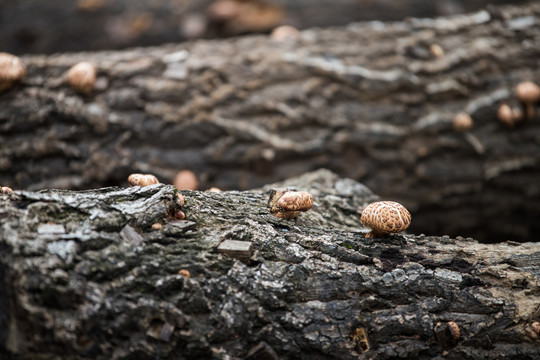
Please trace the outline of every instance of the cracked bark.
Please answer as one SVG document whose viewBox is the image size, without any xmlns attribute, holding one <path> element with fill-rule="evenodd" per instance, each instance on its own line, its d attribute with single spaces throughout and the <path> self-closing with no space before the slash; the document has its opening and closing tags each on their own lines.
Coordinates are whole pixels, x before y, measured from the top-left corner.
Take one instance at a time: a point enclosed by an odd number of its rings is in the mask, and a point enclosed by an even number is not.
<svg viewBox="0 0 540 360">
<path fill-rule="evenodd" d="M 257 190 L 214 193 L 184 190 L 186 221 L 169 220 L 170 209 L 175 207 L 175 187 L 161 184 L 143 188 L 107 188 L 84 191 L 49 190 L 38 192 L 21 191 L 0 197 L 0 305 L 0 357 L 10 359 L 195 359 L 285 358 L 290 359 L 387 359 L 392 358 L 443 359 L 537 359 L 540 346 L 540 284 L 540 243 L 516 243 L 482 244 L 470 238 L 431 237 L 402 234 L 379 239 L 366 239 L 358 211 L 378 198 L 362 184 L 322 170 Z M 293 221 L 274 218 L 267 210 L 268 190 L 283 185 L 311 191 L 315 198 L 315 207 Z M 220 243 L 231 240 L 249 242 L 253 251 L 251 258 L 232 259 L 217 250 Z M 450 330 L 451 321 L 459 327 L 459 337 L 454 339 Z M 160 230 L 151 227 L 157 222 L 163 224 Z"/>
<path fill-rule="evenodd" d="M 123 184 L 131 172 L 153 172 L 164 182 L 171 181 L 177 170 L 188 168 L 198 173 L 203 187 L 215 186 L 225 189 L 248 189 L 322 167 L 363 182 L 383 197 L 403 202 L 415 214 L 417 228 L 429 234 L 470 234 L 483 241 L 510 240 L 528 241 L 540 234 L 537 219 L 540 213 L 539 117 L 509 130 L 495 119 L 499 102 L 514 102 L 513 87 L 522 80 L 540 81 L 538 62 L 540 55 L 539 4 L 531 3 L 520 6 L 498 7 L 478 13 L 438 19 L 410 19 L 404 22 L 355 24 L 342 28 L 304 30 L 299 38 L 278 43 L 260 35 L 215 41 L 203 41 L 141 49 L 24 57 L 29 73 L 21 84 L 0 95 L 0 184 L 31 191 L 46 188 L 81 189 Z M 93 62 L 99 67 L 99 87 L 91 96 L 81 97 L 66 86 L 63 75 L 71 65 L 83 60 Z M 453 115 L 466 110 L 476 122 L 471 132 L 464 134 L 453 131 L 451 121 Z M 429 49 L 436 43 L 445 53 L 437 58 Z"/>
</svg>

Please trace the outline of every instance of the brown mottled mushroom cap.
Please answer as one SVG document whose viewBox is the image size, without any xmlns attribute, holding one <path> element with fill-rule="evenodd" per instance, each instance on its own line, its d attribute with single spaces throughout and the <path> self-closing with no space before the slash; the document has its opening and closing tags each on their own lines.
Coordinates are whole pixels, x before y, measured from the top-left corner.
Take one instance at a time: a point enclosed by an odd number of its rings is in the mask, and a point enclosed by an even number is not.
<svg viewBox="0 0 540 360">
<path fill-rule="evenodd" d="M 26 74 L 26 67 L 20 58 L 16 56 L 12 55 L 8 53 L 0 52 L 0 91 L 11 87 L 13 83 L 22 79 Z"/>
<path fill-rule="evenodd" d="M 411 222 L 411 215 L 407 209 L 402 205 L 396 202 L 388 201 L 383 201 L 370 204 L 362 211 L 361 220 L 362 224 L 372 229 L 372 231 L 365 236 L 368 237 L 381 237 L 393 233 L 400 232 L 408 228 Z"/>
<path fill-rule="evenodd" d="M 308 211 L 313 205 L 313 197 L 310 193 L 303 191 L 279 190 L 272 190 L 270 196 L 268 204 L 271 213 L 278 218 L 287 219 L 295 218 L 300 212 Z"/>
<path fill-rule="evenodd" d="M 158 180 L 154 175 L 150 174 L 144 174 L 134 173 L 136 174 L 131 174 L 128 178 L 128 182 L 129 182 L 131 186 L 140 186 L 142 187 L 160 183 L 159 182 Z"/>
</svg>

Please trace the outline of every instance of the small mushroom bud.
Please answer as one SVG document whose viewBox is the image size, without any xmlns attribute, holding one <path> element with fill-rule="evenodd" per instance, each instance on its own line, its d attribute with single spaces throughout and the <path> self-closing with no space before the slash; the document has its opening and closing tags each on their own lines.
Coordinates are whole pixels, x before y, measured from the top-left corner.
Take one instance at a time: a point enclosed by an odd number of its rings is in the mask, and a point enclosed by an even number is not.
<svg viewBox="0 0 540 360">
<path fill-rule="evenodd" d="M 68 84 L 72 87 L 79 92 L 86 94 L 91 93 L 94 89 L 97 75 L 97 71 L 94 65 L 88 62 L 80 62 L 69 69 L 66 76 Z"/>
<path fill-rule="evenodd" d="M 439 58 L 443 56 L 444 55 L 444 51 L 442 47 L 440 45 L 436 44 L 432 44 L 430 47 L 430 51 L 433 56 L 437 58 Z"/>
<path fill-rule="evenodd" d="M 530 120 L 534 118 L 535 114 L 535 104 L 540 98 L 540 88 L 535 83 L 528 81 L 520 83 L 516 87 L 516 94 L 519 101 L 524 105 L 525 109 L 525 115 L 526 119 Z"/>
<path fill-rule="evenodd" d="M 522 120 L 523 120 L 523 113 L 520 108 L 514 107 L 516 108 L 512 108 L 512 113 L 514 121 L 514 122 L 518 122 Z"/>
<path fill-rule="evenodd" d="M 152 224 L 151 228 L 155 230 L 161 230 L 162 228 L 162 224 L 158 223 L 153 223 L 155 224 Z"/>
<path fill-rule="evenodd" d="M 313 197 L 310 193 L 303 191 L 277 190 L 272 190 L 269 199 L 268 204 L 270 212 L 275 216 L 282 219 L 291 219 L 296 217 L 301 212 L 309 211 L 313 205 Z"/>
<path fill-rule="evenodd" d="M 0 91 L 10 88 L 15 82 L 21 80 L 26 74 L 26 67 L 20 58 L 16 56 L 12 55 L 8 53 L 0 52 Z"/>
<path fill-rule="evenodd" d="M 189 278 L 191 277 L 190 271 L 186 269 L 182 269 L 178 271 L 178 275 L 180 275 L 184 277 Z"/>
<path fill-rule="evenodd" d="M 505 104 L 501 104 L 498 109 L 497 114 L 499 120 L 506 125 L 510 127 L 514 126 L 515 122 L 514 118 L 514 114 L 512 110 L 509 105 Z"/>
<path fill-rule="evenodd" d="M 198 188 L 198 181 L 196 175 L 191 171 L 187 170 L 183 170 L 183 171 L 178 172 L 174 180 L 174 181 L 173 185 L 179 190 L 197 190 Z"/>
<path fill-rule="evenodd" d="M 218 193 L 222 192 L 222 190 L 216 187 L 212 187 L 208 189 L 207 188 L 206 192 Z"/>
<path fill-rule="evenodd" d="M 363 225 L 372 229 L 366 236 L 367 238 L 382 237 L 392 233 L 398 233 L 408 228 L 411 222 L 411 215 L 407 209 L 402 205 L 396 202 L 388 201 L 381 201 L 379 202 L 374 202 L 363 209 L 361 217 L 361 222 Z"/>
<path fill-rule="evenodd" d="M 10 194 L 15 192 L 9 187 L 0 187 L 0 194 Z"/>
<path fill-rule="evenodd" d="M 456 322 L 452 321 L 450 321 L 447 323 L 453 339 L 457 341 L 460 337 L 460 331 L 459 327 Z"/>
<path fill-rule="evenodd" d="M 184 205 L 185 201 L 184 197 L 179 193 L 177 193 L 176 196 L 176 204 L 178 207 L 182 207 Z"/>
<path fill-rule="evenodd" d="M 137 174 L 131 174 L 128 178 L 128 182 L 129 182 L 131 186 L 140 186 L 142 187 L 151 185 L 156 184 L 160 183 L 159 182 L 155 176 L 151 174 L 141 174 L 135 173 Z"/>
<path fill-rule="evenodd" d="M 465 132 L 471 129 L 473 125 L 473 120 L 470 115 L 464 112 L 461 112 L 456 115 L 453 119 L 453 125 L 455 130 L 461 132 Z"/>
<path fill-rule="evenodd" d="M 299 31 L 295 28 L 291 26 L 287 25 L 282 25 L 277 27 L 271 32 L 270 37 L 272 39 L 278 41 L 282 41 L 295 38 L 299 36 Z"/>
<path fill-rule="evenodd" d="M 185 213 L 180 210 L 175 210 L 174 215 L 175 218 L 179 220 L 184 220 L 186 216 L 185 217 Z"/>
</svg>

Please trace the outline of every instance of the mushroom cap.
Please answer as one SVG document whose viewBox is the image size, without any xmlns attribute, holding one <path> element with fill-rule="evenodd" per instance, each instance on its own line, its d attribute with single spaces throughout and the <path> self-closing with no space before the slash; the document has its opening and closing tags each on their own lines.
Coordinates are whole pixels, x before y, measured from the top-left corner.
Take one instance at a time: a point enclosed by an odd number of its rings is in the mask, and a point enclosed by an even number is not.
<svg viewBox="0 0 540 360">
<path fill-rule="evenodd" d="M 95 84 L 97 75 L 97 71 L 95 66 L 88 62 L 80 62 L 69 69 L 66 75 L 67 81 L 74 89 L 83 93 L 89 93 L 93 91 Z"/>
<path fill-rule="evenodd" d="M 313 197 L 310 193 L 303 191 L 279 190 L 272 190 L 268 204 L 271 212 L 275 217 L 288 219 L 296 217 L 301 212 L 309 211 L 313 205 Z"/>
<path fill-rule="evenodd" d="M 453 119 L 453 125 L 455 129 L 455 130 L 463 132 L 467 131 L 471 129 L 473 125 L 473 120 L 470 115 L 464 112 L 459 112 Z"/>
<path fill-rule="evenodd" d="M 175 177 L 173 185 L 179 190 L 197 190 L 199 185 L 197 177 L 192 171 L 188 170 L 179 171 Z"/>
<path fill-rule="evenodd" d="M 300 33 L 295 27 L 287 25 L 282 25 L 273 29 L 270 35 L 271 39 L 278 41 L 284 41 L 282 40 L 298 37 Z"/>
<path fill-rule="evenodd" d="M 516 94 L 520 102 L 527 103 L 534 103 L 540 99 L 540 87 L 533 82 L 526 81 L 519 83 L 516 87 Z"/>
<path fill-rule="evenodd" d="M 460 336 L 460 331 L 459 327 L 457 323 L 453 321 L 450 321 L 446 324 L 448 324 L 452 337 L 454 340 L 458 340 Z"/>
<path fill-rule="evenodd" d="M 498 119 L 505 124 L 509 126 L 513 126 L 515 121 L 514 120 L 514 114 L 512 110 L 509 105 L 502 103 L 499 107 L 497 113 Z"/>
<path fill-rule="evenodd" d="M 23 78 L 26 74 L 26 67 L 20 58 L 16 56 L 4 52 L 0 52 L 0 81 L 11 82 L 19 80 Z"/>
<path fill-rule="evenodd" d="M 287 191 L 277 201 L 276 205 L 279 209 L 289 211 L 308 211 L 313 205 L 313 197 L 310 193 L 303 191 Z"/>
<path fill-rule="evenodd" d="M 212 187 L 208 189 L 207 188 L 206 192 L 219 193 L 223 191 L 219 188 L 215 187 Z"/>
<path fill-rule="evenodd" d="M 155 176 L 151 174 L 144 174 L 134 173 L 136 174 L 131 174 L 128 178 L 128 182 L 129 182 L 131 186 L 142 186 L 142 187 L 160 183 L 159 182 L 158 180 Z"/>
<path fill-rule="evenodd" d="M 13 193 L 13 190 L 9 187 L 1 187 L 0 185 L 0 194 L 9 194 Z"/>
<path fill-rule="evenodd" d="M 363 225 L 372 229 L 374 233 L 381 234 L 398 233 L 408 228 L 411 222 L 411 215 L 407 209 L 402 205 L 396 202 L 388 201 L 381 201 L 379 202 L 374 202 L 363 209 L 361 217 L 361 222 Z"/>
<path fill-rule="evenodd" d="M 12 86 L 14 82 L 21 80 L 26 74 L 26 67 L 20 58 L 16 56 L 12 55 L 8 53 L 0 52 L 0 91 L 8 88 Z"/>
</svg>

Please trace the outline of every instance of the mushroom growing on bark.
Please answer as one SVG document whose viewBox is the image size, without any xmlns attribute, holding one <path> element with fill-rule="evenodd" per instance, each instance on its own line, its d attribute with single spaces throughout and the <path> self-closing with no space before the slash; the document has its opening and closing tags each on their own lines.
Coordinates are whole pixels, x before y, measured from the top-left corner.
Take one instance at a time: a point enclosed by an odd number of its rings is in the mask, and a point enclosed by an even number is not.
<svg viewBox="0 0 540 360">
<path fill-rule="evenodd" d="M 497 113 L 498 118 L 501 122 L 510 127 L 514 126 L 518 122 L 522 119 L 523 115 L 519 108 L 512 108 L 508 105 L 503 103 L 499 107 Z"/>
<path fill-rule="evenodd" d="M 78 91 L 82 93 L 87 94 L 91 93 L 94 89 L 97 75 L 97 71 L 94 65 L 88 62 L 80 62 L 69 69 L 66 75 L 67 81 L 71 87 Z"/>
<path fill-rule="evenodd" d="M 396 202 L 388 201 L 381 201 L 370 204 L 362 210 L 361 223 L 365 226 L 371 228 L 371 232 L 366 234 L 366 238 L 381 237 L 394 233 L 400 232 L 408 228 L 411 222 L 411 215 L 407 209 L 402 205 Z"/>
<path fill-rule="evenodd" d="M 303 191 L 277 190 L 272 190 L 269 199 L 268 204 L 270 212 L 275 216 L 282 219 L 291 219 L 296 217 L 301 212 L 309 211 L 313 205 L 313 197 L 310 193 Z"/>
<path fill-rule="evenodd" d="M 21 80 L 26 74 L 26 67 L 20 58 L 16 56 L 6 53 L 0 52 L 0 91 L 4 90 L 10 87 L 17 81 Z"/>
<path fill-rule="evenodd" d="M 179 171 L 175 177 L 173 184 L 178 190 L 197 190 L 199 185 L 197 177 L 192 171 L 188 170 Z"/>
<path fill-rule="evenodd" d="M 516 90 L 516 94 L 519 101 L 524 105 L 525 109 L 525 116 L 527 120 L 533 119 L 535 115 L 535 104 L 540 98 L 540 87 L 534 83 L 529 81 L 525 81 L 517 85 Z"/>
<path fill-rule="evenodd" d="M 455 130 L 461 132 L 465 132 L 471 129 L 473 125 L 473 121 L 470 115 L 464 112 L 459 112 L 453 119 L 453 125 Z"/>
<path fill-rule="evenodd" d="M 135 173 L 137 174 L 131 174 L 128 178 L 128 182 L 129 182 L 131 186 L 140 186 L 142 187 L 160 183 L 159 182 L 158 180 L 154 175 L 150 174 L 141 174 Z"/>
<path fill-rule="evenodd" d="M 13 190 L 9 187 L 1 187 L 0 185 L 0 194 L 9 194 L 13 193 Z"/>
</svg>

